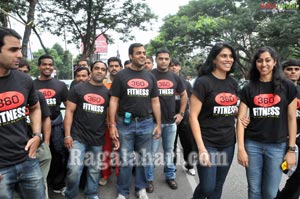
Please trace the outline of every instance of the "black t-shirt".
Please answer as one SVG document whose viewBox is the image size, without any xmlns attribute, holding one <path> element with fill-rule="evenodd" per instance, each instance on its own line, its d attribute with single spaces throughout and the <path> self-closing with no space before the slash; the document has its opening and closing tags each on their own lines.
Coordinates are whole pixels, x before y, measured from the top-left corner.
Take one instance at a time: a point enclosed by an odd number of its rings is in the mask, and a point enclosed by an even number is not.
<svg viewBox="0 0 300 199">
<path fill-rule="evenodd" d="M 105 121 L 106 117 L 106 113 L 109 102 L 109 92 L 105 86 L 97 86 L 93 85 L 88 82 L 84 83 L 84 82 L 74 86 L 69 93 L 68 100 L 76 104 L 76 110 L 73 117 L 73 121 L 71 131 L 72 136 L 74 140 L 77 140 L 87 145 L 92 146 L 98 146 L 103 145 L 104 141 Z"/>
<path fill-rule="evenodd" d="M 45 80 L 34 79 L 34 84 L 35 88 L 41 92 L 44 96 L 46 99 L 46 101 L 51 112 L 51 120 L 54 120 L 59 114 L 60 116 L 60 108 L 61 102 L 65 102 L 67 99 L 68 93 L 68 89 L 66 85 L 62 82 L 56 79 L 52 78 L 53 79 Z"/>
<path fill-rule="evenodd" d="M 298 85 L 296 86 L 297 92 L 297 109 L 296 113 L 297 123 L 297 134 L 299 134 L 300 132 L 300 85 Z"/>
<path fill-rule="evenodd" d="M 42 93 L 37 90 L 36 89 L 36 94 L 37 94 L 40 105 L 41 111 L 42 119 L 47 117 L 51 116 L 51 113 L 46 101 L 46 100 Z M 26 120 L 28 128 L 28 133 L 29 137 L 31 137 L 33 132 L 32 131 L 30 124 L 29 111 L 28 107 L 26 107 L 26 116 L 27 120 Z"/>
<path fill-rule="evenodd" d="M 165 72 L 161 72 L 156 69 L 155 68 L 152 72 L 156 78 L 157 80 L 157 86 L 159 91 L 159 95 L 161 112 L 161 117 L 162 123 L 169 123 L 167 124 L 174 123 L 175 119 L 174 118 L 175 113 L 176 115 L 175 108 L 176 107 L 175 100 L 175 93 L 182 93 L 185 89 L 184 83 L 182 81 L 179 76 L 174 73 L 170 71 Z"/>
<path fill-rule="evenodd" d="M 133 70 L 129 68 L 127 68 L 117 73 L 112 84 L 111 90 L 111 95 L 119 98 L 119 105 L 118 114 L 124 116 L 125 112 L 129 112 L 135 117 L 145 117 L 152 114 L 151 98 L 158 97 L 158 92 L 156 80 L 154 76 L 150 73 L 144 70 L 138 71 Z"/>
<path fill-rule="evenodd" d="M 228 76 L 223 80 L 217 78 L 210 74 L 211 75 L 200 76 L 195 82 L 193 89 L 193 93 L 202 103 L 202 108 L 200 113 L 198 119 L 201 129 L 202 137 L 205 145 L 213 147 L 227 147 L 233 145 L 235 142 L 235 118 L 237 107 L 236 108 L 237 100 L 237 92 L 238 84 L 232 77 Z"/>
<path fill-rule="evenodd" d="M 4 77 L 0 77 L 0 168 L 2 168 L 13 165 L 18 164 L 24 161 L 28 158 L 28 153 L 25 148 L 28 138 L 26 123 L 26 105 L 33 106 L 38 102 L 38 98 L 35 91 L 32 80 L 29 76 L 21 72 L 15 70 L 11 70 L 10 74 Z"/>
<path fill-rule="evenodd" d="M 285 142 L 288 135 L 288 123 L 287 116 L 288 106 L 295 98 L 297 93 L 295 85 L 290 81 L 284 80 L 282 84 L 282 88 L 279 94 L 274 94 L 273 83 L 271 82 L 262 82 L 258 81 L 247 84 L 241 91 L 240 96 L 240 100 L 245 103 L 248 107 L 250 111 L 250 122 L 245 131 L 245 138 L 264 143 L 280 143 Z"/>
<path fill-rule="evenodd" d="M 189 99 L 192 93 L 192 87 L 189 81 L 186 80 L 182 77 L 180 77 L 183 82 L 185 86 L 185 88 L 187 92 L 188 97 Z M 180 104 L 181 98 L 180 94 L 175 92 L 175 101 L 176 105 L 175 109 L 175 113 L 179 113 L 180 111 Z M 185 112 L 183 119 L 183 121 L 188 122 L 189 122 L 189 101 L 188 101 Z"/>
</svg>

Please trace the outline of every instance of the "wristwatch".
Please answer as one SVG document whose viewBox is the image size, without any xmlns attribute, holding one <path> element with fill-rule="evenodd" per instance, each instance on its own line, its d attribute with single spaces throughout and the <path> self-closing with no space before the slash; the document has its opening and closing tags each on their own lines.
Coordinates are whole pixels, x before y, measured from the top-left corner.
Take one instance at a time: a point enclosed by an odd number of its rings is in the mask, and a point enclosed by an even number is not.
<svg viewBox="0 0 300 199">
<path fill-rule="evenodd" d="M 295 152 L 296 150 L 296 146 L 288 146 L 287 149 L 287 151 Z"/>
<path fill-rule="evenodd" d="M 39 137 L 41 142 L 43 141 L 43 134 L 41 133 L 34 133 L 33 132 L 32 137 L 37 136 Z"/>
<path fill-rule="evenodd" d="M 185 113 L 183 112 L 178 113 L 183 117 L 184 117 Z"/>
</svg>

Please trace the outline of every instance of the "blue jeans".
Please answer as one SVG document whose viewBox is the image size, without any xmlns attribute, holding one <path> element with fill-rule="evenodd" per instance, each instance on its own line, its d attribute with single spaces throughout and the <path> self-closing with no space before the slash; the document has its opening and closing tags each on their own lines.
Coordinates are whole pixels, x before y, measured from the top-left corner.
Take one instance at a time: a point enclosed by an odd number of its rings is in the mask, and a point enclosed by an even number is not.
<svg viewBox="0 0 300 199">
<path fill-rule="evenodd" d="M 282 172 L 280 168 L 280 164 L 282 163 L 286 150 L 286 143 L 262 143 L 250 140 L 245 140 L 245 148 L 247 152 L 248 156 L 249 164 L 246 170 L 247 179 L 248 185 L 248 199 L 272 199 L 276 197 L 282 175 Z"/>
<path fill-rule="evenodd" d="M 233 145 L 225 148 L 207 147 L 206 148 L 210 156 L 212 167 L 202 166 L 199 162 L 197 165 L 198 174 L 200 183 L 197 186 L 195 190 L 193 195 L 193 199 L 206 199 L 204 198 L 213 199 L 220 199 L 222 194 L 223 185 L 227 176 L 229 170 L 233 159 L 235 145 Z"/>
<path fill-rule="evenodd" d="M 117 124 L 119 135 L 120 146 L 119 150 L 120 166 L 120 171 L 119 175 L 117 179 L 117 189 L 118 193 L 128 198 L 131 184 L 132 172 L 132 167 L 135 163 L 136 167 L 135 172 L 135 190 L 137 191 L 146 188 L 147 184 L 146 179 L 144 167 L 150 161 L 151 157 L 151 148 L 153 137 L 154 124 L 152 118 L 146 119 L 142 121 L 133 121 L 129 124 L 123 124 L 123 118 L 119 117 Z M 137 152 L 135 160 L 134 157 L 134 149 Z"/>
<path fill-rule="evenodd" d="M 79 191 L 79 187 L 80 177 L 82 173 L 83 168 L 84 164 L 88 168 L 87 173 L 87 179 L 85 187 L 84 192 L 88 199 L 97 198 L 98 196 L 98 184 L 100 172 L 102 146 L 88 146 L 76 140 L 75 139 L 73 146 L 70 150 L 70 152 L 67 169 L 68 167 L 66 182 L 67 188 L 65 194 L 68 199 L 72 199 L 76 197 Z"/>
<path fill-rule="evenodd" d="M 146 167 L 146 175 L 147 181 L 153 181 L 154 177 L 154 173 L 155 163 L 156 159 L 161 157 L 158 153 L 160 145 L 160 141 L 162 138 L 162 143 L 164 154 L 164 170 L 165 178 L 168 179 L 175 179 L 176 177 L 176 167 L 173 160 L 174 160 L 174 145 L 176 134 L 177 127 L 175 122 L 171 124 L 162 124 L 161 127 L 161 139 L 153 140 L 152 151 L 152 164 Z"/>
<path fill-rule="evenodd" d="M 12 199 L 15 186 L 19 193 L 19 194 L 25 198 L 36 199 L 44 199 L 45 197 L 44 181 L 43 178 L 38 161 L 37 159 L 29 158 L 23 162 L 16 165 L 0 169 L 0 173 L 3 178 L 0 182 L 0 199 Z"/>
</svg>

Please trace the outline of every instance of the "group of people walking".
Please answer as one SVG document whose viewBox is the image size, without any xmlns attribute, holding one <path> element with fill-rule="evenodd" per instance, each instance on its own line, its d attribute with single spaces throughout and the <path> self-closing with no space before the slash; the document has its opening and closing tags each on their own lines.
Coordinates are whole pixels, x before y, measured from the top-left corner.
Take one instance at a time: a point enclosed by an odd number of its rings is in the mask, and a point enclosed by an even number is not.
<svg viewBox="0 0 300 199">
<path fill-rule="evenodd" d="M 69 199 L 76 198 L 81 183 L 84 188 L 84 194 L 89 199 L 99 199 L 98 185 L 105 185 L 114 167 L 117 177 L 117 195 L 111 198 L 124 199 L 129 197 L 134 168 L 136 196 L 141 199 L 148 199 L 147 193 L 155 192 L 155 181 L 154 176 L 160 145 L 163 150 L 164 175 L 167 185 L 174 190 L 179 189 L 176 179 L 176 165 L 178 161 L 176 154 L 178 136 L 183 148 L 183 168 L 190 175 L 195 176 L 195 163 L 200 182 L 191 196 L 194 199 L 221 198 L 223 186 L 234 157 L 235 146 L 237 146 L 237 159 L 239 164 L 245 167 L 248 186 L 248 199 L 298 198 L 300 193 L 300 183 L 299 166 L 294 172 L 283 189 L 279 190 L 282 173 L 280 165 L 285 161 L 289 170 L 296 162 L 297 124 L 299 116 L 297 103 L 299 96 L 300 60 L 289 60 L 281 64 L 277 52 L 269 46 L 260 48 L 255 52 L 249 74 L 249 83 L 239 90 L 237 82 L 232 75 L 238 63 L 238 58 L 233 47 L 227 43 L 218 43 L 213 46 L 205 62 L 200 65 L 198 77 L 193 85 L 180 76 L 181 65 L 177 58 L 172 58 L 167 48 L 158 50 L 155 57 L 157 67 L 153 69 L 153 58 L 147 55 L 143 44 L 137 43 L 131 44 L 128 50 L 130 65 L 123 69 L 121 60 L 116 57 L 109 58 L 107 62 L 99 61 L 90 64 L 85 60 L 79 60 L 75 72 L 75 79 L 69 91 L 64 83 L 52 77 L 54 66 L 54 59 L 49 55 L 42 55 L 38 60 L 39 77 L 33 81 L 27 74 L 31 69 L 27 61 L 21 60 L 20 43 L 21 37 L 12 29 L 0 28 L 0 194 L 0 198 L 10 199 L 16 196 L 35 199 L 48 198 L 48 184 L 57 193 L 61 193 Z M 64 120 L 59 108 L 62 102 L 66 108 Z M 190 158 L 195 151 L 199 155 L 195 158 Z M 21 72 L 16 71 L 17 67 Z"/>
</svg>

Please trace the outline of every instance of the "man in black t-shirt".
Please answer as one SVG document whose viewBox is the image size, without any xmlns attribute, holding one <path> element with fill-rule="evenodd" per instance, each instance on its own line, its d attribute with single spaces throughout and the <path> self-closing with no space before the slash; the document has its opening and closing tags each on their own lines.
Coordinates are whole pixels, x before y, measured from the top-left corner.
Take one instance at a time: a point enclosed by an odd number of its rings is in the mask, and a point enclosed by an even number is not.
<svg viewBox="0 0 300 199">
<path fill-rule="evenodd" d="M 67 198 L 71 199 L 76 198 L 79 191 L 79 182 L 84 164 L 87 168 L 87 178 L 84 192 L 87 198 L 98 199 L 98 186 L 100 165 L 102 160 L 102 148 L 104 141 L 106 112 L 109 102 L 109 92 L 104 85 L 103 82 L 107 72 L 107 67 L 105 63 L 101 61 L 97 61 L 91 65 L 91 80 L 88 82 L 84 82 L 76 85 L 70 90 L 68 98 L 64 123 L 65 132 L 64 143 L 65 147 L 69 149 L 70 153 L 68 163 L 68 171 L 66 181 L 67 188 L 65 194 Z"/>
<path fill-rule="evenodd" d="M 0 27 L 0 114 L 0 199 L 7 199 L 13 198 L 13 191 L 16 187 L 18 193 L 26 198 L 35 199 L 45 198 L 45 193 L 42 174 L 36 157 L 36 151 L 41 141 L 41 111 L 40 106 L 32 80 L 29 76 L 17 70 L 19 62 L 22 56 L 21 50 L 20 35 L 11 29 Z M 26 106 L 28 105 L 33 134 L 32 138 L 28 136 L 26 124 Z"/>
<path fill-rule="evenodd" d="M 282 68 L 284 73 L 286 77 L 292 81 L 295 85 L 297 89 L 297 110 L 296 114 L 297 122 L 297 136 L 296 143 L 299 149 L 300 147 L 300 136 L 299 138 L 300 130 L 300 85 L 298 85 L 299 80 L 300 76 L 300 59 L 296 60 L 292 60 L 288 60 L 282 63 Z M 299 157 L 298 158 L 298 164 L 296 169 L 294 172 L 286 182 L 285 186 L 282 190 L 278 192 L 276 199 L 287 199 L 285 198 L 294 199 L 298 199 L 300 195 L 300 166 Z M 299 152 L 298 151 L 298 156 L 299 156 Z"/>
<path fill-rule="evenodd" d="M 159 91 L 159 98 L 161 106 L 162 134 L 162 144 L 164 152 L 164 172 L 167 183 L 171 189 L 176 189 L 178 188 L 177 184 L 175 180 L 176 176 L 176 167 L 173 161 L 174 155 L 174 145 L 176 134 L 177 125 L 180 123 L 184 116 L 188 98 L 187 95 L 184 84 L 180 78 L 175 74 L 169 70 L 170 60 L 170 54 L 168 50 L 163 49 L 158 51 L 156 55 L 157 68 L 152 71 L 157 80 L 157 84 Z M 149 193 L 154 191 L 153 181 L 154 177 L 154 164 L 147 168 L 146 175 L 148 183 L 147 190 Z M 152 149 L 153 157 L 155 157 L 158 152 L 160 145 L 160 139 L 153 141 Z M 175 112 L 176 105 L 175 102 L 175 96 L 176 92 L 180 97 L 180 105 L 179 112 Z"/>
<path fill-rule="evenodd" d="M 147 185 L 144 168 L 149 161 L 146 162 L 148 158 L 151 158 L 151 148 L 153 137 L 157 140 L 160 136 L 161 131 L 160 106 L 158 95 L 158 91 L 155 77 L 150 73 L 144 70 L 143 67 L 146 59 L 144 46 L 139 43 L 135 43 L 129 46 L 129 54 L 132 64 L 129 68 L 126 68 L 117 73 L 112 84 L 111 90 L 111 95 L 109 107 L 109 122 L 108 126 L 110 131 L 111 138 L 116 150 L 119 149 L 120 165 L 120 172 L 117 181 L 117 189 L 119 194 L 117 199 L 124 199 L 128 198 L 131 185 L 132 170 L 133 162 L 136 166 L 135 173 L 135 186 L 136 194 L 138 198 L 148 199 L 145 189 Z M 152 114 L 154 114 L 156 121 L 156 126 L 154 123 Z M 133 152 L 135 149 L 137 153 L 135 160 Z"/>
<path fill-rule="evenodd" d="M 190 175 L 195 176 L 196 172 L 193 165 L 195 163 L 191 162 L 190 156 L 194 151 L 195 153 L 196 149 L 195 143 L 189 122 L 189 102 L 186 107 L 185 113 L 182 121 L 177 125 L 177 129 L 175 141 L 174 146 L 174 151 L 175 155 L 174 160 L 174 164 L 176 164 L 177 156 L 177 143 L 178 137 L 179 135 L 181 145 L 183 149 L 184 162 L 182 166 L 185 171 Z M 188 97 L 190 97 L 192 93 L 192 88 L 190 82 L 184 79 L 183 76 L 180 76 L 181 66 L 181 65 L 178 59 L 174 58 L 172 58 L 169 68 L 170 70 L 180 77 L 182 81 L 184 82 Z M 181 99 L 179 94 L 176 93 L 175 97 L 176 105 L 176 112 L 180 112 L 180 103 Z"/>
<path fill-rule="evenodd" d="M 89 61 L 85 59 L 81 59 L 79 60 L 78 60 L 77 64 L 73 67 L 74 73 L 74 77 L 75 79 L 71 82 L 70 89 L 75 85 L 80 82 L 82 82 L 89 81 L 85 78 L 87 77 L 85 71 L 86 73 L 86 71 L 81 69 L 85 69 L 87 70 L 88 74 L 88 78 L 89 78 L 90 70 Z M 78 76 L 79 74 L 81 77 L 80 79 Z"/>
<path fill-rule="evenodd" d="M 34 84 L 35 88 L 41 92 L 44 96 L 51 112 L 51 128 L 50 147 L 52 158 L 48 179 L 49 184 L 53 186 L 53 190 L 55 193 L 59 193 L 63 194 L 65 185 L 64 180 L 66 174 L 67 152 L 64 146 L 63 119 L 60 110 L 60 106 L 62 101 L 66 107 L 65 103 L 67 99 L 68 91 L 67 86 L 62 82 L 52 77 L 52 74 L 54 70 L 54 60 L 52 56 L 48 55 L 41 55 L 38 60 L 38 68 L 40 72 L 40 76 L 34 80 Z"/>
<path fill-rule="evenodd" d="M 42 119 L 42 127 L 43 141 L 37 150 L 37 152 L 36 156 L 39 162 L 40 167 L 43 175 L 44 181 L 46 199 L 49 199 L 48 192 L 47 178 L 50 167 L 51 161 L 51 154 L 49 146 L 50 142 L 51 128 L 51 121 L 50 117 L 51 113 L 46 102 L 45 98 L 41 92 L 37 91 L 36 93 L 38 97 L 41 109 Z M 30 70 L 30 66 L 28 62 L 26 60 L 22 59 L 20 61 L 18 70 L 24 73 L 29 74 Z M 29 112 L 26 113 L 29 137 L 30 136 L 32 135 L 32 130 L 30 124 L 31 124 L 29 116 Z"/>
</svg>

